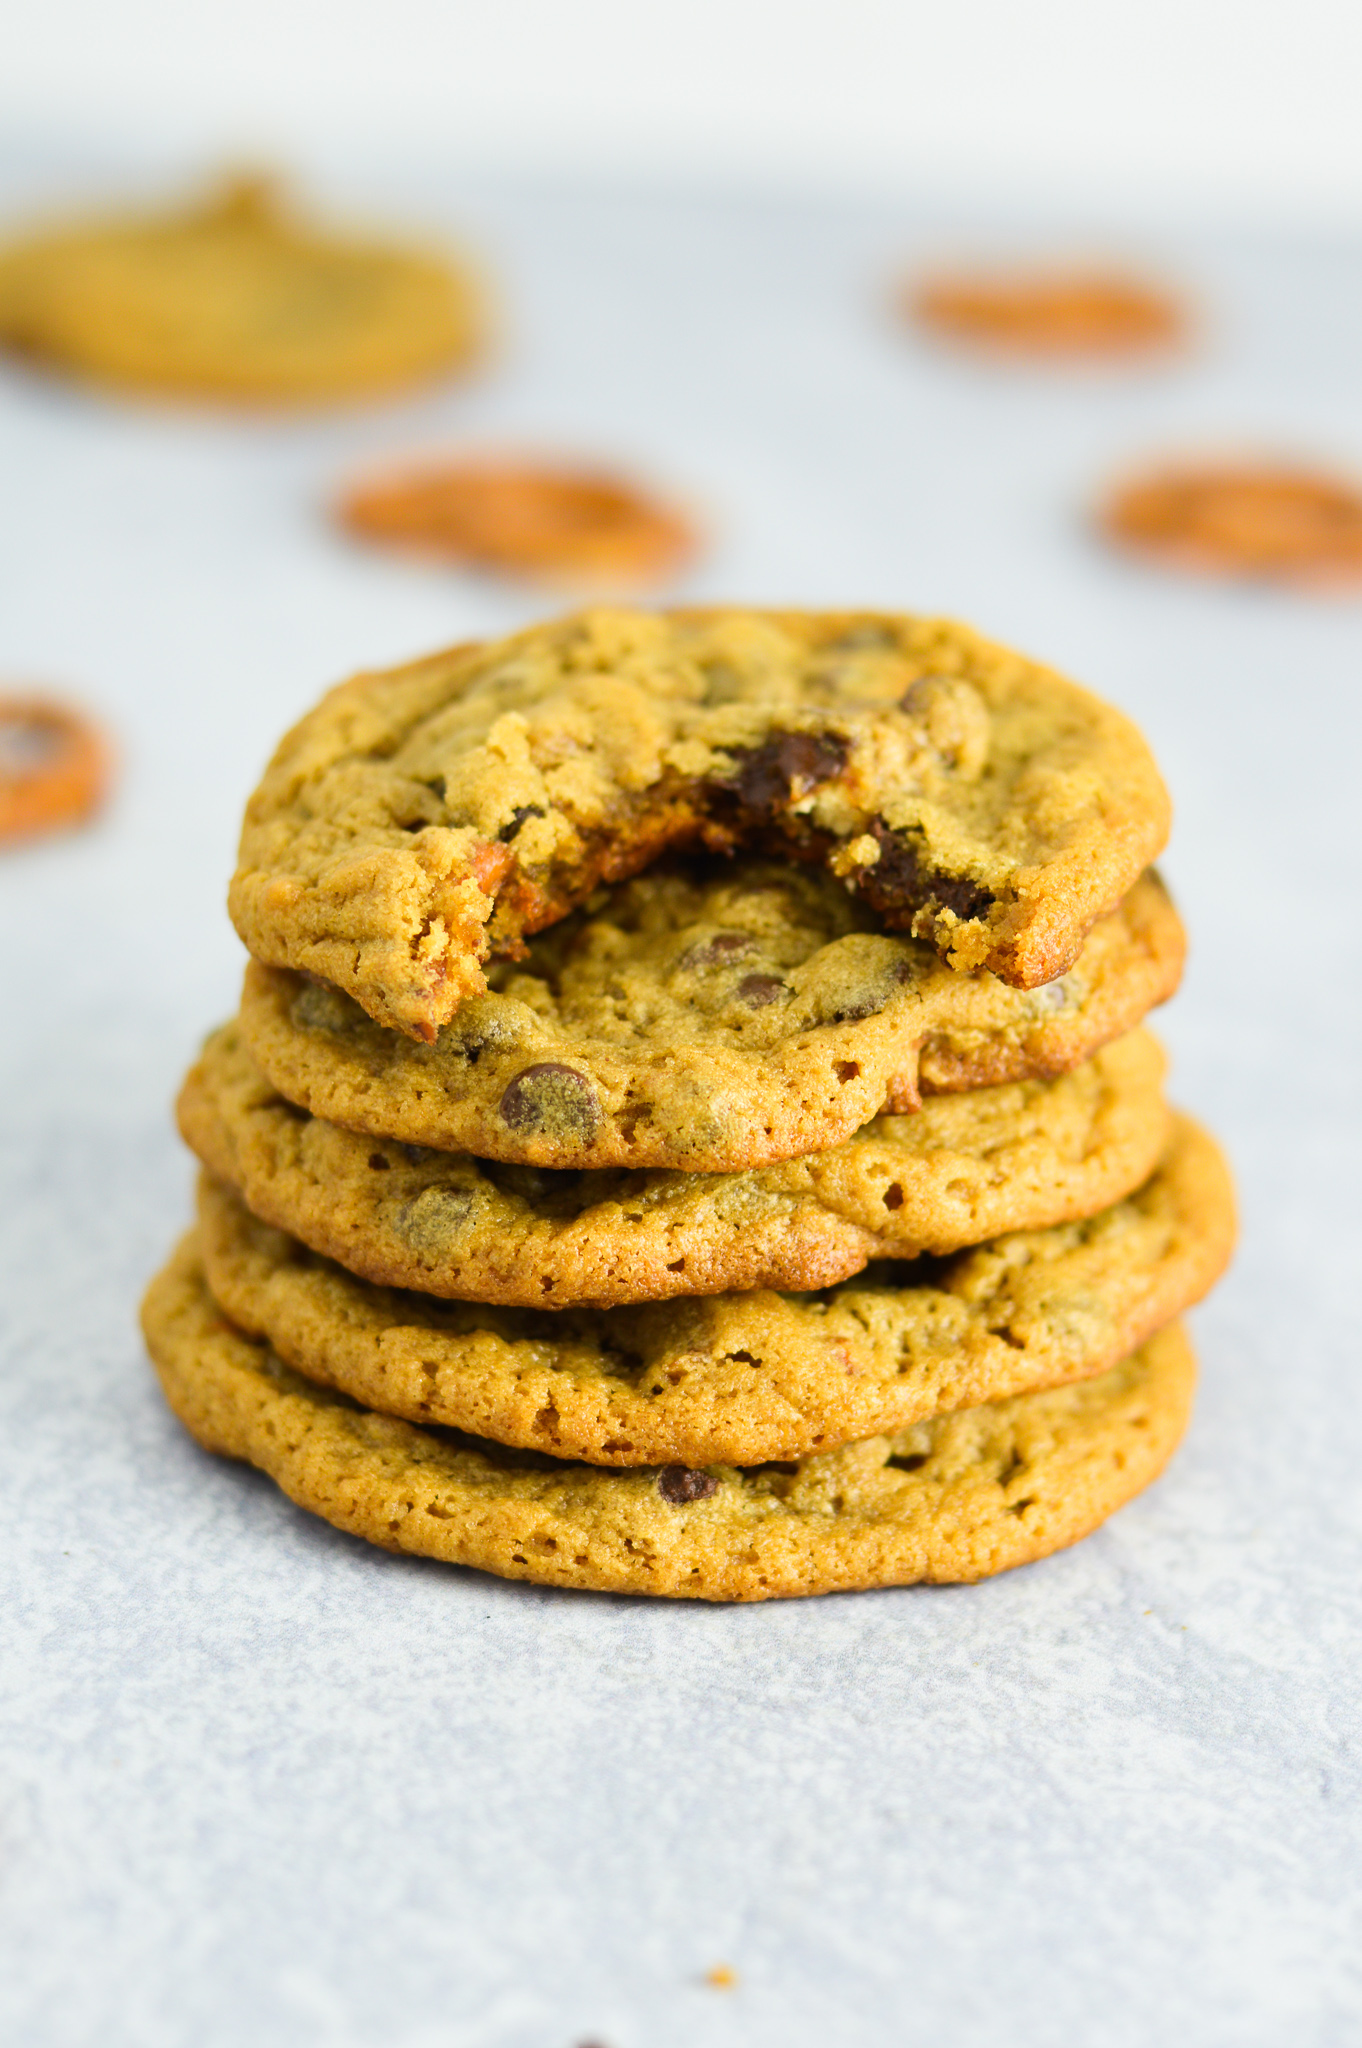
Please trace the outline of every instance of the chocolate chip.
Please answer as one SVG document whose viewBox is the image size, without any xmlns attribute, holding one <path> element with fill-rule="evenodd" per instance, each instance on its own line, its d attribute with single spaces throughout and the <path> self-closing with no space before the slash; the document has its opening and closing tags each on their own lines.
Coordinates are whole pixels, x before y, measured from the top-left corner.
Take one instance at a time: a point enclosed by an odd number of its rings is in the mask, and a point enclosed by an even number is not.
<svg viewBox="0 0 1362 2048">
<path fill-rule="evenodd" d="M 683 969 L 699 969 L 721 964 L 734 955 L 750 949 L 754 941 L 747 933 L 721 932 L 710 940 L 690 948 L 683 956 L 679 964 Z"/>
<path fill-rule="evenodd" d="M 411 1248 L 419 1252 L 438 1253 L 468 1220 L 474 1205 L 473 1195 L 465 1189 L 429 1186 L 399 1210 L 392 1221 L 397 1236 Z"/>
<path fill-rule="evenodd" d="M 509 843 L 517 836 L 525 822 L 532 817 L 541 818 L 547 815 L 542 807 L 530 804 L 516 807 L 512 812 L 510 820 L 498 833 L 499 843 Z"/>
<path fill-rule="evenodd" d="M 289 1020 L 296 1028 L 338 1034 L 351 1032 L 363 1026 L 366 1020 L 358 1005 L 332 985 L 320 980 L 310 979 L 290 1003 Z"/>
<path fill-rule="evenodd" d="M 390 1170 L 390 1162 L 381 1152 L 374 1152 L 369 1155 L 368 1164 L 371 1170 Z"/>
<path fill-rule="evenodd" d="M 966 877 L 948 877 L 938 873 L 930 877 L 930 898 L 963 920 L 970 920 L 986 914 L 995 900 L 990 891 Z"/>
<path fill-rule="evenodd" d="M 745 975 L 736 988 L 737 997 L 752 1008 L 766 1006 L 787 992 L 785 983 L 777 976 L 759 973 Z"/>
<path fill-rule="evenodd" d="M 525 1069 L 510 1082 L 500 1100 L 499 1115 L 509 1129 L 529 1133 L 539 1133 L 562 1140 L 580 1143 L 590 1141 L 600 1121 L 600 1107 L 589 1079 L 570 1066 L 557 1062 L 540 1062 Z"/>
<path fill-rule="evenodd" d="M 928 674 L 917 678 L 903 693 L 900 699 L 900 708 L 911 715 L 924 716 L 930 707 L 937 688 L 942 682 L 950 679 Z"/>
<path fill-rule="evenodd" d="M 873 866 L 856 870 L 855 878 L 858 891 L 875 909 L 887 916 L 928 906 L 948 909 L 964 921 L 984 915 L 996 900 L 989 890 L 967 877 L 953 876 L 932 870 L 922 859 L 919 849 L 907 835 L 893 830 L 878 819 L 872 822 L 871 832 L 880 848 L 880 858 Z"/>
<path fill-rule="evenodd" d="M 678 1464 L 664 1467 L 658 1478 L 658 1490 L 669 1503 L 678 1505 L 709 1498 L 718 1490 L 720 1482 L 716 1477 L 701 1469 L 688 1468 Z"/>
<path fill-rule="evenodd" d="M 965 678 L 940 674 L 920 676 L 900 697 L 900 708 L 919 725 L 923 741 L 937 754 L 942 768 L 973 782 L 982 772 L 990 750 L 991 722 L 988 707 L 978 688 Z"/>
<path fill-rule="evenodd" d="M 742 764 L 728 785 L 741 808 L 759 819 L 768 817 L 785 804 L 840 772 L 846 761 L 850 744 L 838 733 L 776 733 L 756 749 L 734 751 Z"/>
<path fill-rule="evenodd" d="M 916 1454 L 891 1454 L 886 1460 L 886 1465 L 894 1469 L 910 1472 L 920 1469 L 928 1460 L 929 1453 L 918 1453 Z"/>
</svg>

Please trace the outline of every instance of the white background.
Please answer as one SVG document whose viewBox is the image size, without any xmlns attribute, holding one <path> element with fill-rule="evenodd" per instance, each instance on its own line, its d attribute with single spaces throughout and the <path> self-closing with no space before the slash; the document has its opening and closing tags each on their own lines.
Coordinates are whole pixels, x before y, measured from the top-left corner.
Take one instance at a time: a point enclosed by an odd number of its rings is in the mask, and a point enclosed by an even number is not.
<svg viewBox="0 0 1362 2048">
<path fill-rule="evenodd" d="M 387 145 L 427 156 L 714 176 L 790 177 L 887 189 L 938 184 L 952 190 L 1041 190 L 1114 202 L 1170 201 L 1317 218 L 1362 218 L 1362 11 L 1353 0 L 380 0 L 6 0 L 0 114 L 10 134 L 125 137 L 175 148 L 268 147 L 295 155 Z"/>
</svg>

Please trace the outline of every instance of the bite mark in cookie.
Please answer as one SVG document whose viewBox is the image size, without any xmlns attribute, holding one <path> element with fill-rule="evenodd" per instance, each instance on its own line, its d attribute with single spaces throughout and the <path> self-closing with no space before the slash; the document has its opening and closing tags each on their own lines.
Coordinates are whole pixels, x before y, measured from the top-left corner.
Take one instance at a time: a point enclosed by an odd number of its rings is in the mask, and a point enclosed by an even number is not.
<svg viewBox="0 0 1362 2048">
<path fill-rule="evenodd" d="M 878 858 L 857 874 L 859 893 L 889 922 L 915 930 L 920 913 L 926 912 L 930 928 L 942 911 L 963 922 L 988 916 L 995 901 L 988 889 L 970 879 L 935 872 L 926 864 L 923 848 L 905 832 L 895 832 L 878 817 L 870 823 L 870 835 L 879 849 Z"/>
<path fill-rule="evenodd" d="M 261 963 L 315 973 L 349 992 L 378 1022 L 427 1041 L 485 986 L 488 960 L 519 957 L 528 938 L 590 899 L 595 889 L 644 870 L 671 848 L 754 849 L 828 868 L 892 930 L 911 930 L 962 972 L 982 965 L 1016 987 L 1035 987 L 1071 966 L 1091 925 L 1120 899 L 1167 834 L 1167 797 L 1140 735 L 1119 714 L 1053 673 L 947 622 L 850 614 L 597 611 L 343 685 L 287 736 L 250 804 L 230 901 L 239 932 Z"/>
</svg>

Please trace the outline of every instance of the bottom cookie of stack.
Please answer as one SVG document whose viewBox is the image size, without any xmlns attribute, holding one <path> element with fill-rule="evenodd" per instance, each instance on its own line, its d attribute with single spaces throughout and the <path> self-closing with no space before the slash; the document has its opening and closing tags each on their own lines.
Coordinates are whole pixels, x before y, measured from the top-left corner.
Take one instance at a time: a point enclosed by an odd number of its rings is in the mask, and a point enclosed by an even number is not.
<svg viewBox="0 0 1362 2048">
<path fill-rule="evenodd" d="M 142 1323 L 169 1405 L 201 1445 L 260 1467 L 295 1503 L 376 1544 L 552 1586 L 739 1602 L 922 1582 L 973 1581 L 1044 1556 L 1082 1538 L 1157 1477 L 1186 1429 L 1196 1371 L 1190 1346 L 1177 1324 L 1164 1329 L 1118 1365 L 1078 1382 L 932 1416 L 911 1426 L 796 1459 L 745 1467 L 607 1467 L 562 1459 L 376 1413 L 292 1371 L 262 1341 L 245 1336 L 222 1315 L 206 1284 L 197 1233 L 191 1233 L 147 1293 Z"/>
</svg>

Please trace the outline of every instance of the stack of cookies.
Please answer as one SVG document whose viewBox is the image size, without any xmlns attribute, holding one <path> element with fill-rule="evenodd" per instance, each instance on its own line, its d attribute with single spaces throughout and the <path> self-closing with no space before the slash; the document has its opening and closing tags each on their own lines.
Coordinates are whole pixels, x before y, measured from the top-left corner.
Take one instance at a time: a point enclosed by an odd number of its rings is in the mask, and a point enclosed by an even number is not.
<svg viewBox="0 0 1362 2048">
<path fill-rule="evenodd" d="M 170 1404 L 202 1444 L 265 1469 L 294 1501 L 374 1543 L 552 1585 L 728 1600 L 986 1576 L 1079 1539 L 1158 1475 L 1187 1422 L 1195 1366 L 1176 1319 L 1223 1270 L 1235 1227 L 1227 1171 L 1211 1138 L 1164 1104 L 1162 1054 L 1140 1020 L 1178 984 L 1184 933 L 1150 864 L 1167 836 L 1168 800 L 1146 745 L 1124 717 L 1057 675 L 947 622 L 873 614 L 596 611 L 343 684 L 286 737 L 249 805 L 230 907 L 252 957 L 238 1018 L 211 1037 L 180 1095 L 180 1129 L 204 1165 L 197 1226 L 148 1292 L 143 1325 Z"/>
</svg>

